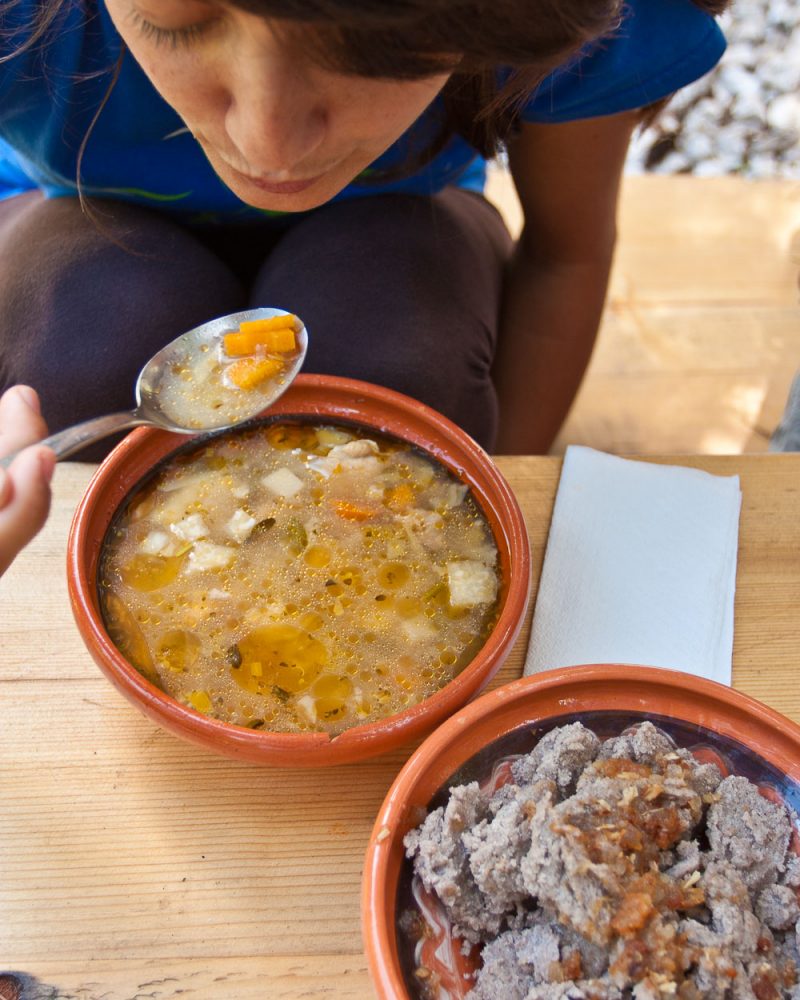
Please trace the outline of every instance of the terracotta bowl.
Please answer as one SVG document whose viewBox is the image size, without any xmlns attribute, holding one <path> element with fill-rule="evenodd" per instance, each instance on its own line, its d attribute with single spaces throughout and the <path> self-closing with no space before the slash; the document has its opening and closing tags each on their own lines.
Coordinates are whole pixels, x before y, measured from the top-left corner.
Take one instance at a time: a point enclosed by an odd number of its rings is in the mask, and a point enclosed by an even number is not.
<svg viewBox="0 0 800 1000">
<path fill-rule="evenodd" d="M 366 855 L 362 893 L 362 926 L 369 967 L 380 1000 L 419 1000 L 427 996 L 417 969 L 432 970 L 438 977 L 437 1000 L 456 1000 L 469 994 L 472 973 L 479 967 L 479 953 L 462 954 L 460 939 L 454 939 L 438 902 L 413 885 L 411 865 L 404 855 L 403 836 L 421 822 L 427 812 L 445 803 L 449 787 L 475 780 L 482 783 L 497 782 L 504 758 L 529 752 L 543 735 L 555 727 L 580 720 L 602 738 L 617 735 L 629 726 L 647 719 L 668 732 L 678 745 L 691 749 L 700 760 L 716 762 L 724 772 L 741 775 L 756 783 L 767 797 L 781 800 L 800 814 L 800 726 L 736 690 L 682 673 L 652 668 L 615 665 L 589 665 L 551 671 L 516 681 L 475 700 L 437 729 L 412 755 L 392 785 L 375 822 Z M 408 936 L 409 917 L 427 930 L 421 939 Z M 796 830 L 792 847 L 800 855 L 800 831 Z"/>
<path fill-rule="evenodd" d="M 151 428 L 139 428 L 124 439 L 101 465 L 89 485 L 73 519 L 68 545 L 68 579 L 70 598 L 78 628 L 93 658 L 112 683 L 149 718 L 173 733 L 217 753 L 264 764 L 298 767 L 342 764 L 384 753 L 428 732 L 465 703 L 489 681 L 508 655 L 524 619 L 530 588 L 530 549 L 524 521 L 516 498 L 488 455 L 465 433 L 439 413 L 399 393 L 363 382 L 326 376 L 301 375 L 270 410 L 268 415 L 319 419 L 326 422 L 348 422 L 413 443 L 448 468 L 469 487 L 490 524 L 499 553 L 501 611 L 496 626 L 477 656 L 459 675 L 436 694 L 402 712 L 376 722 L 351 728 L 333 739 L 326 733 L 286 734 L 248 729 L 214 720 L 179 703 L 147 681 L 120 653 L 109 637 L 100 612 L 96 579 L 101 548 L 111 520 L 128 495 L 156 464 L 187 441 L 186 437 Z"/>
</svg>

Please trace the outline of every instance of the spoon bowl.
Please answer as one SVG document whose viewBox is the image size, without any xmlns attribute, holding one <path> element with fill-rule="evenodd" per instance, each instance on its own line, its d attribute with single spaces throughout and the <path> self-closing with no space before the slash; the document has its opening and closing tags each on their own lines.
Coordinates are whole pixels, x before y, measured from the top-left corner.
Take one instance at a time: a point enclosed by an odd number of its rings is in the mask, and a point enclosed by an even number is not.
<svg viewBox="0 0 800 1000">
<path fill-rule="evenodd" d="M 237 331 L 243 322 L 293 315 L 282 309 L 261 307 L 223 316 L 199 325 L 170 342 L 149 360 L 141 370 L 135 386 L 136 407 L 130 410 L 91 419 L 56 433 L 40 442 L 54 450 L 57 460 L 66 458 L 87 446 L 116 432 L 140 425 L 156 426 L 172 432 L 191 435 L 208 430 L 226 430 L 247 421 L 273 404 L 293 382 L 304 362 L 308 345 L 308 336 L 304 323 L 294 324 L 296 349 L 288 355 L 279 377 L 266 379 L 264 385 L 249 389 L 231 389 L 223 380 L 219 359 L 223 335 Z M 16 452 L 0 460 L 0 466 L 7 467 L 16 456 Z"/>
</svg>

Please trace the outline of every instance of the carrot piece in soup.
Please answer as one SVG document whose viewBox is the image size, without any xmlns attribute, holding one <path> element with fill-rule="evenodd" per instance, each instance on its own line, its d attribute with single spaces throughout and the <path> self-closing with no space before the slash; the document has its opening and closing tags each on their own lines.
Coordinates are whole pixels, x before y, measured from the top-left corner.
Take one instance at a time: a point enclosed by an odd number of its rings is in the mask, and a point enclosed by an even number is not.
<svg viewBox="0 0 800 1000">
<path fill-rule="evenodd" d="M 242 322 L 239 328 L 241 333 L 252 333 L 256 332 L 260 333 L 271 330 L 275 330 L 290 327 L 296 329 L 301 324 L 297 316 L 293 314 L 285 314 L 269 318 L 246 321 Z"/>
<path fill-rule="evenodd" d="M 357 505 L 348 501 L 338 500 L 333 503 L 333 507 L 336 513 L 341 517 L 347 520 L 356 521 L 363 521 L 371 519 L 378 513 L 372 508 Z"/>
<path fill-rule="evenodd" d="M 244 334 L 240 332 L 235 332 L 224 335 L 223 340 L 224 351 L 228 356 L 233 357 L 253 354 L 258 344 L 258 339 L 249 334 Z"/>
<path fill-rule="evenodd" d="M 287 353 L 296 350 L 296 340 L 294 328 L 287 327 L 279 329 L 267 331 L 265 337 L 266 341 L 265 345 L 268 351 L 279 353 Z"/>
<path fill-rule="evenodd" d="M 253 355 L 259 347 L 274 353 L 286 353 L 296 350 L 296 340 L 294 328 L 288 327 L 283 327 L 279 329 L 244 331 L 241 327 L 239 331 L 227 334 L 223 337 L 224 351 L 229 356 Z"/>
<path fill-rule="evenodd" d="M 408 506 L 414 501 L 414 489 L 408 483 L 401 483 L 388 490 L 385 501 L 387 505 L 392 508 L 400 508 Z"/>
<path fill-rule="evenodd" d="M 239 388 L 246 390 L 253 389 L 271 377 L 279 373 L 283 368 L 283 364 L 279 359 L 271 358 L 260 359 L 252 358 L 244 358 L 230 366 L 227 371 L 230 381 Z"/>
</svg>

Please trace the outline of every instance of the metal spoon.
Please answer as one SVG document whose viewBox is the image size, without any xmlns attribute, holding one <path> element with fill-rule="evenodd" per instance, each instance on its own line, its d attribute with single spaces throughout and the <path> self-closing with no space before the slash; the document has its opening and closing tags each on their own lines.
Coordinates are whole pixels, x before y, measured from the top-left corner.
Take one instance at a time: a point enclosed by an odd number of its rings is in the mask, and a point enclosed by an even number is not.
<svg viewBox="0 0 800 1000">
<path fill-rule="evenodd" d="M 194 402 L 190 398 L 184 401 L 192 412 L 190 420 L 176 418 L 170 411 L 182 394 L 196 388 L 191 377 L 191 365 L 215 358 L 223 334 L 235 331 L 242 322 L 289 314 L 285 310 L 262 307 L 220 317 L 196 327 L 172 341 L 149 360 L 139 374 L 135 387 L 136 409 L 91 419 L 57 433 L 39 442 L 53 449 L 58 460 L 66 458 L 90 444 L 115 432 L 139 425 L 154 425 L 176 433 L 193 434 L 207 430 L 221 430 L 233 427 L 251 418 L 276 401 L 288 387 L 301 369 L 307 351 L 308 335 L 304 324 L 296 333 L 297 353 L 289 358 L 280 379 L 267 379 L 264 390 L 220 390 L 220 398 L 231 397 L 231 406 Z M 7 467 L 16 456 L 17 452 L 0 460 L 0 466 Z"/>
</svg>

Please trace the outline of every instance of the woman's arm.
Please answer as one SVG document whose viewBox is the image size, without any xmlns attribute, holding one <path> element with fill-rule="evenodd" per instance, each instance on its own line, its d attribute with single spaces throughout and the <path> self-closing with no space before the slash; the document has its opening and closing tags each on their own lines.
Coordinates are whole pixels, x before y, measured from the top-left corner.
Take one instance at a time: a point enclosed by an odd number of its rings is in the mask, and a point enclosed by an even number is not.
<svg viewBox="0 0 800 1000">
<path fill-rule="evenodd" d="M 493 372 L 500 400 L 500 428 L 497 452 L 506 454 L 547 453 L 568 412 L 590 358 L 602 312 L 616 236 L 616 210 L 619 185 L 629 139 L 641 115 L 640 111 L 563 124 L 525 125 L 509 149 L 510 167 L 524 213 L 524 227 L 506 277 L 497 356 Z"/>
</svg>

